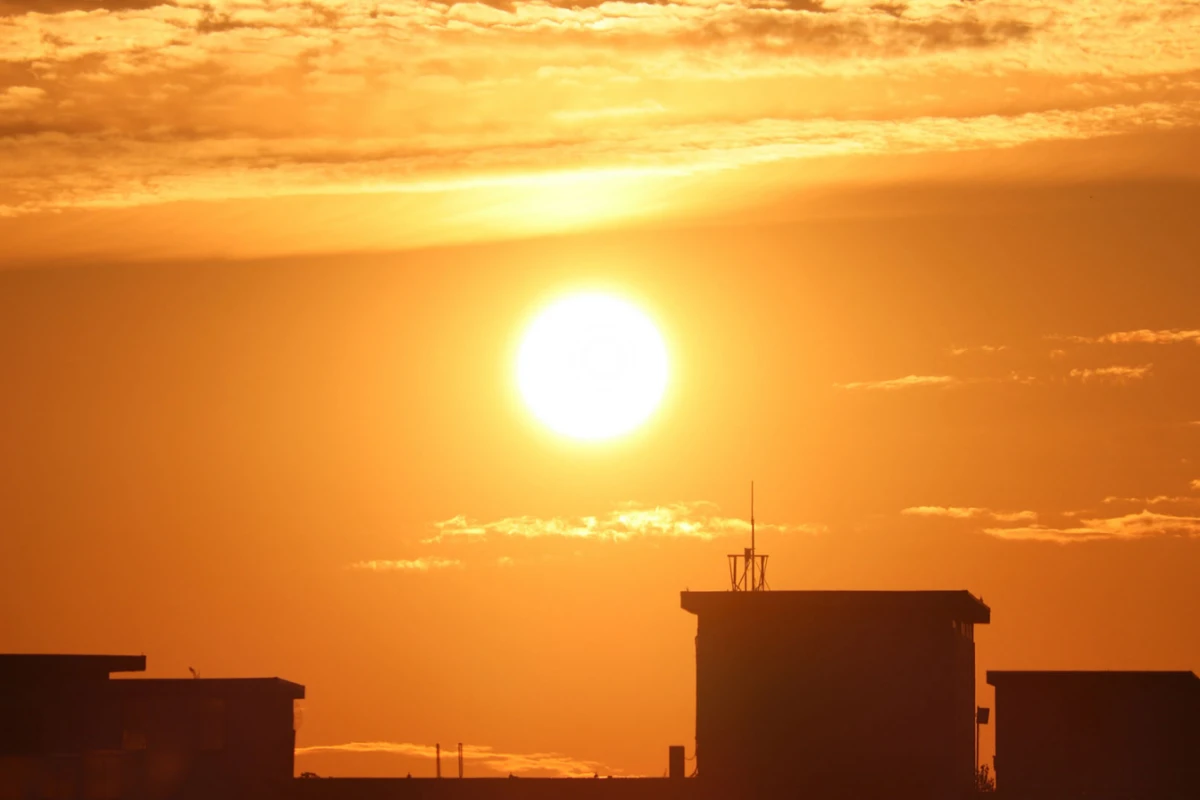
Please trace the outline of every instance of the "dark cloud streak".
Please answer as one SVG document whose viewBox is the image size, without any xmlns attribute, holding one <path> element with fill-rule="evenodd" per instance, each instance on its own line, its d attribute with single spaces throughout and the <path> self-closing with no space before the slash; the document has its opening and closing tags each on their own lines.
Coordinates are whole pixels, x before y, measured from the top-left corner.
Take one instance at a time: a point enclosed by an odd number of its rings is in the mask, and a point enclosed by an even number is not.
<svg viewBox="0 0 1200 800">
<path fill-rule="evenodd" d="M 103 10 L 116 11 L 145 9 L 166 5 L 174 5 L 168 0 L 0 0 L 0 16 L 17 16 L 29 13 L 54 14 L 72 11 L 83 11 L 87 12 Z"/>
</svg>

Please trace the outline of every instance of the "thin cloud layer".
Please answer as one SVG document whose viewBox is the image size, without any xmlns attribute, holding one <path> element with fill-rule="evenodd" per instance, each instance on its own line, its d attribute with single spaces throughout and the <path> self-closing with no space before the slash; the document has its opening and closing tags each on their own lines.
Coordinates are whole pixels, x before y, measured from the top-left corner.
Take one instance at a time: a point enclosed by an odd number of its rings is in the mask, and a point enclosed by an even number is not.
<svg viewBox="0 0 1200 800">
<path fill-rule="evenodd" d="M 425 572 L 463 566 L 462 562 L 456 559 L 436 557 L 421 557 L 416 559 L 400 560 L 366 560 L 357 562 L 350 565 L 350 569 L 378 572 Z"/>
<path fill-rule="evenodd" d="M 974 353 L 988 354 L 992 354 L 1008 350 L 1009 348 L 1005 345 L 978 345 L 967 347 L 952 347 L 949 351 L 951 355 L 958 356 Z"/>
<path fill-rule="evenodd" d="M 919 506 L 902 509 L 901 514 L 912 516 L 933 517 L 943 517 L 953 519 L 988 519 L 996 521 L 1009 522 L 1036 521 L 1038 517 L 1037 512 L 1024 510 L 1020 511 L 998 511 L 988 508 L 972 507 Z"/>
<path fill-rule="evenodd" d="M 1079 526 L 1063 528 L 1036 525 L 1021 527 L 990 527 L 983 529 L 986 534 L 999 538 L 1014 541 L 1043 541 L 1063 544 L 1110 540 L 1134 540 L 1165 536 L 1191 538 L 1200 536 L 1200 517 L 1163 514 L 1144 510 L 1137 513 L 1117 517 L 1084 519 Z"/>
<path fill-rule="evenodd" d="M 1086 382 L 1091 381 L 1098 381 L 1122 384 L 1142 379 L 1148 376 L 1152 368 L 1152 363 L 1138 366 L 1114 366 L 1098 368 L 1075 368 L 1069 372 L 1070 377 Z"/>
<path fill-rule="evenodd" d="M 621 770 L 615 770 L 599 762 L 573 758 L 559 753 L 514 753 L 498 752 L 489 746 L 463 745 L 463 759 L 500 774 L 531 775 L 570 778 L 590 777 L 596 774 L 620 774 Z M 296 747 L 295 752 L 298 758 L 314 754 L 337 753 L 382 754 L 432 759 L 437 757 L 436 748 L 432 746 L 408 743 L 378 741 Z M 458 755 L 447 752 L 442 756 L 448 758 Z"/>
<path fill-rule="evenodd" d="M 1190 496 L 1180 496 L 1159 495 L 1151 497 L 1128 497 L 1114 496 L 1104 497 L 1103 504 L 1125 504 L 1139 506 L 1168 505 L 1200 503 L 1200 497 Z M 1200 482 L 1193 482 L 1193 486 L 1195 489 Z"/>
<path fill-rule="evenodd" d="M 909 375 L 901 378 L 884 380 L 855 382 L 835 384 L 837 388 L 848 390 L 876 390 L 891 391 L 909 388 L 947 386 L 960 382 L 956 377 L 941 375 Z"/>
<path fill-rule="evenodd" d="M 1140 329 L 1136 330 L 1115 332 L 1094 337 L 1078 336 L 1065 337 L 1071 342 L 1088 344 L 1127 344 L 1131 343 L 1148 344 L 1165 344 L 1188 343 L 1200 344 L 1200 330 L 1169 329 L 1161 330 Z"/>
<path fill-rule="evenodd" d="M 560 538 L 618 542 L 649 538 L 710 540 L 732 536 L 748 536 L 750 529 L 750 522 L 741 518 L 722 516 L 715 505 L 707 502 L 689 502 L 648 507 L 629 505 L 596 516 L 556 517 L 521 516 L 481 522 L 461 515 L 435 524 L 436 534 L 425 540 L 426 544 L 458 539 L 477 539 L 515 537 L 526 538 L 556 537 Z M 816 534 L 825 532 L 824 526 L 816 524 L 781 524 L 759 523 L 755 526 L 762 532 Z"/>
</svg>

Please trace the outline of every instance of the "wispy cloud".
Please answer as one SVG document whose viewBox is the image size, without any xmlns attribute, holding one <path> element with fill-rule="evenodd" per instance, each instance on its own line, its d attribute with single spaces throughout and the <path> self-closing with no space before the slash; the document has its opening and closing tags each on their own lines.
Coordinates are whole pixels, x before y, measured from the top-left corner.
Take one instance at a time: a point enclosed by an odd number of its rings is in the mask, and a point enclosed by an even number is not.
<svg viewBox="0 0 1200 800">
<path fill-rule="evenodd" d="M 25 86 L 12 86 L 0 92 L 0 112 L 21 110 L 31 108 L 44 100 L 46 92 L 40 88 Z"/>
<path fill-rule="evenodd" d="M 1192 496 L 1179 496 L 1159 495 L 1150 497 L 1134 497 L 1112 496 L 1104 498 L 1103 503 L 1108 504 L 1126 504 L 1138 506 L 1146 506 L 1200 503 L 1200 497 Z M 1200 481 L 1193 481 L 1193 488 L 1200 488 Z"/>
<path fill-rule="evenodd" d="M 414 559 L 386 560 L 365 560 L 354 563 L 348 567 L 352 569 L 379 572 L 424 572 L 463 566 L 462 562 L 456 559 L 436 557 L 421 557 Z"/>
<path fill-rule="evenodd" d="M 1003 539 L 1017 541 L 1036 541 L 1053 542 L 1062 544 L 1109 540 L 1133 540 L 1167 536 L 1180 537 L 1200 537 L 1200 517 L 1162 514 L 1144 510 L 1138 513 L 1108 518 L 1081 519 L 1079 526 L 1063 528 L 1036 525 L 1021 527 L 990 527 L 983 529 L 986 534 Z"/>
<path fill-rule="evenodd" d="M 557 777 L 589 777 L 595 774 L 621 774 L 621 770 L 614 769 L 599 762 L 575 758 L 557 753 L 517 753 L 499 752 L 488 746 L 463 745 L 463 760 L 475 763 L 491 771 L 502 774 L 546 775 Z M 433 746 L 408 743 L 374 741 L 297 747 L 294 752 L 300 757 L 324 753 L 344 753 L 383 754 L 432 759 L 436 758 L 436 750 Z M 456 755 L 445 751 L 442 757 L 450 758 Z"/>
<path fill-rule="evenodd" d="M 891 391 L 903 389 L 925 387 L 943 387 L 958 383 L 959 379 L 951 376 L 941 375 L 909 375 L 900 378 L 872 381 L 866 381 L 834 384 L 838 388 L 848 390 L 876 390 Z"/>
<path fill-rule="evenodd" d="M 1008 346 L 1004 345 L 976 345 L 978 346 L 956 347 L 951 347 L 949 351 L 951 355 L 958 356 L 974 353 L 992 354 L 1008 350 Z"/>
<path fill-rule="evenodd" d="M 1085 382 L 1092 381 L 1101 381 L 1115 383 L 1126 383 L 1144 378 L 1150 373 L 1153 364 L 1145 364 L 1138 366 L 1113 366 L 1098 368 L 1075 368 L 1070 371 L 1069 376 Z"/>
<path fill-rule="evenodd" d="M 1036 521 L 1039 515 L 1035 512 L 1026 510 L 1016 511 L 999 511 L 987 508 L 976 507 L 928 506 L 918 506 L 902 509 L 901 514 L 912 516 L 933 517 L 943 517 L 953 519 L 987 519 L 1006 522 L 1021 522 Z"/>
<path fill-rule="evenodd" d="M 531 516 L 510 517 L 488 521 L 479 521 L 460 515 L 434 524 L 437 533 L 424 541 L 429 544 L 451 539 L 471 539 L 493 537 L 519 537 L 523 538 L 556 537 L 575 539 L 621 541 L 643 538 L 658 538 L 711 540 L 722 537 L 748 535 L 751 526 L 748 520 L 721 515 L 717 506 L 707 502 L 687 502 L 655 506 L 626 505 L 598 515 L 541 517 Z M 825 529 L 823 525 L 758 523 L 757 528 L 761 531 L 777 533 L 823 533 Z"/>
<path fill-rule="evenodd" d="M 1069 341 L 1088 344 L 1128 344 L 1132 343 L 1147 344 L 1158 344 L 1193 343 L 1200 344 L 1200 330 L 1170 329 L 1157 330 L 1139 329 L 1140 330 L 1121 331 L 1092 337 L 1084 336 L 1072 336 L 1064 337 Z"/>
<path fill-rule="evenodd" d="M 1200 491 L 1200 479 L 1196 479 L 1191 481 L 1190 485 L 1194 490 Z"/>
</svg>

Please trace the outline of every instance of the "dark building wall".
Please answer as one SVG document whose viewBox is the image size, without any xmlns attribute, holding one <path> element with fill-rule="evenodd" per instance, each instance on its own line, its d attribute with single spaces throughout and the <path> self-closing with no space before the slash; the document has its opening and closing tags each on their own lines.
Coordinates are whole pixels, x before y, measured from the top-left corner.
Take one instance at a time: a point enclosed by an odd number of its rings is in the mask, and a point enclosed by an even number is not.
<svg viewBox="0 0 1200 800">
<path fill-rule="evenodd" d="M 797 794 L 815 798 L 910 797 L 928 800 L 964 796 L 974 784 L 974 624 L 988 622 L 988 609 L 966 592 L 827 592 L 683 593 L 683 607 L 697 614 L 697 759 L 700 781 L 740 790 L 743 796 Z"/>
<path fill-rule="evenodd" d="M 293 700 L 303 698 L 304 687 L 276 679 L 178 680 L 108 680 L 87 669 L 73 672 L 49 660 L 50 669 L 40 674 L 28 673 L 29 657 L 21 657 L 21 670 L 5 669 L 6 656 L 0 658 L 0 798 L 108 798 L 270 797 L 290 788 L 294 758 Z"/>
<path fill-rule="evenodd" d="M 1136 798 L 1140 800 L 1178 800 L 1200 797 L 1200 678 L 1189 672 L 988 672 L 988 682 L 996 687 L 996 786 L 1007 798 Z"/>
</svg>

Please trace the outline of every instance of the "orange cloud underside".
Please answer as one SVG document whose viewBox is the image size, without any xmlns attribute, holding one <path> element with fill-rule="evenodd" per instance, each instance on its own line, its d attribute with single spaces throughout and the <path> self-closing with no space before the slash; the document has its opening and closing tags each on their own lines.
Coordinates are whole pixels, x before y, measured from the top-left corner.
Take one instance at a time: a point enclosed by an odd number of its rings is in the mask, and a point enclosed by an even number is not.
<svg viewBox="0 0 1200 800">
<path fill-rule="evenodd" d="M 1025 145 L 1188 131 L 1200 121 L 1200 13 L 1194 3 L 970 3 L 923 0 L 898 6 L 851 0 L 756 2 L 437 3 L 412 0 L 114 2 L 7 2 L 0 7 L 0 216 L 25 217 L 55 210 L 121 208 L 185 201 L 366 195 L 445 194 L 457 214 L 471 220 L 433 237 L 442 241 L 491 236 L 553 232 L 722 206 L 722 199 L 754 166 L 851 159 L 829 176 L 807 167 L 770 174 L 764 185 L 788 186 L 869 180 L 878 172 L 868 159 L 909 154 L 1002 151 Z M 364 227 L 391 245 L 413 244 L 434 218 L 418 211 L 391 225 L 412 230 L 379 234 L 380 220 Z M 1129 159 L 1108 158 L 1073 167 L 1082 178 L 1126 173 Z M 1193 174 L 1194 162 L 1150 155 L 1162 174 Z M 1064 169 L 1033 154 L 1025 158 L 1021 173 Z M 710 176 L 699 196 L 689 180 Z M 1013 175 L 1006 165 L 992 177 Z"/>
</svg>

